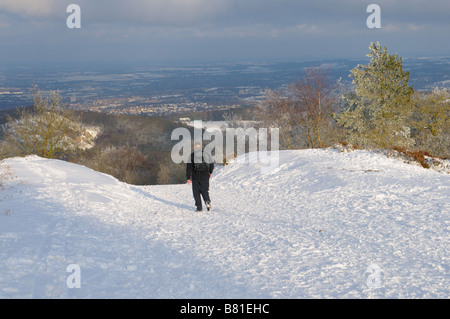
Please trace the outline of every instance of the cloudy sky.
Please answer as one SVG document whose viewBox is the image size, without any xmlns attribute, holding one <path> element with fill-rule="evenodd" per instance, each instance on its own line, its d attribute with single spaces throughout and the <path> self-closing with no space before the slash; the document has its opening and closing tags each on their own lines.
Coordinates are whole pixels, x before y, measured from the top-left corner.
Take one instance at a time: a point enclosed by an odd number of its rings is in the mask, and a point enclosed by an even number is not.
<svg viewBox="0 0 450 319">
<path fill-rule="evenodd" d="M 320 58 L 363 58 L 371 41 L 379 41 L 390 51 L 404 57 L 431 56 L 450 56 L 450 0 L 338 0 L 114 0 L 0 0 L 0 64 L 19 64 L 26 63 L 106 61 L 110 62 L 131 61 L 166 62 L 297 60 Z M 365 23 L 369 14 L 365 11 L 370 3 L 377 3 L 381 9 L 381 29 L 369 29 Z M 65 23 L 69 15 L 65 10 L 73 2 L 81 7 L 81 29 L 69 29 Z"/>
</svg>

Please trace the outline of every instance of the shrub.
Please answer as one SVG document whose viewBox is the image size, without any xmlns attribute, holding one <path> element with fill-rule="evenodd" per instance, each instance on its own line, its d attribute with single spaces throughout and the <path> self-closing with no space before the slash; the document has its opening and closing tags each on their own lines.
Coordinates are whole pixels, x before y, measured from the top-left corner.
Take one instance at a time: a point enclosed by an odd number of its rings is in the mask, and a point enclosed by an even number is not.
<svg viewBox="0 0 450 319">
<path fill-rule="evenodd" d="M 16 153 L 23 155 L 35 154 L 47 158 L 55 158 L 60 157 L 77 148 L 84 142 L 82 137 L 85 132 L 72 110 L 68 109 L 66 105 L 62 103 L 61 99 L 57 91 L 51 91 L 48 97 L 43 97 L 40 91 L 35 88 L 34 95 L 34 105 L 32 109 L 24 108 L 18 111 L 18 119 L 8 116 L 8 122 L 6 132 L 6 141 L 15 149 Z"/>
<path fill-rule="evenodd" d="M 150 183 L 152 178 L 151 165 L 147 159 L 136 147 L 126 146 L 122 146 L 120 147 L 109 147 L 96 151 L 92 157 L 85 160 L 86 166 L 98 171 L 111 175 L 124 182 L 131 184 L 141 185 Z"/>
<path fill-rule="evenodd" d="M 426 157 L 433 157 L 431 154 L 426 151 L 416 150 L 409 150 L 403 147 L 400 147 L 396 146 L 396 147 L 391 148 L 407 158 L 409 160 L 417 162 L 423 167 L 428 169 L 432 166 L 429 163 L 426 159 Z"/>
</svg>

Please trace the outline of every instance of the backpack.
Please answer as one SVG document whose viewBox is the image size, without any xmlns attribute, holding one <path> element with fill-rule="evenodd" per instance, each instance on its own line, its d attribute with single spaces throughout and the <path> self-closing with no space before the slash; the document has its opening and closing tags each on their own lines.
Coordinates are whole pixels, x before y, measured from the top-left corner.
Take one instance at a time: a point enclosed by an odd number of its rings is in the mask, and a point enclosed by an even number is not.
<svg viewBox="0 0 450 319">
<path fill-rule="evenodd" d="M 204 159 L 203 154 L 202 155 L 202 162 L 200 163 L 195 163 L 194 161 L 194 171 L 200 172 L 204 172 L 208 171 L 209 167 L 210 166 L 206 163 Z"/>
</svg>

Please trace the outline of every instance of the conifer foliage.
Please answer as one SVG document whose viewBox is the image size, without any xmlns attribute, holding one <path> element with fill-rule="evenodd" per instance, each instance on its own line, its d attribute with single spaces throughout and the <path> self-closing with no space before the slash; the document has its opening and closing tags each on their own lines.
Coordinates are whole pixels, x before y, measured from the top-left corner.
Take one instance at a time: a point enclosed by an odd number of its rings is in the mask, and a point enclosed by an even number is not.
<svg viewBox="0 0 450 319">
<path fill-rule="evenodd" d="M 345 97 L 348 107 L 338 118 L 339 123 L 349 130 L 349 141 L 361 145 L 367 146 L 388 147 L 394 145 L 406 147 L 412 146 L 414 142 L 411 138 L 408 123 L 413 107 L 412 96 L 414 92 L 413 88 L 409 83 L 409 72 L 403 70 L 402 58 L 395 54 L 391 55 L 387 51 L 386 47 L 382 48 L 380 43 L 372 43 L 369 47 L 370 52 L 367 56 L 371 58 L 370 62 L 366 65 L 359 65 L 351 70 L 350 76 L 353 80 L 354 91 L 348 93 Z"/>
</svg>

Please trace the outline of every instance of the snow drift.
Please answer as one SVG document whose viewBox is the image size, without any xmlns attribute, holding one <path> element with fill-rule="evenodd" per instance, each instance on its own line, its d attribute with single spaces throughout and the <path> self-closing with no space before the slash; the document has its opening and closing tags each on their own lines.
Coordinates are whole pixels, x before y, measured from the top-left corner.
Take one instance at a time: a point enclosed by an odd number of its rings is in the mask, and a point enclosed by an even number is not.
<svg viewBox="0 0 450 319">
<path fill-rule="evenodd" d="M 450 176 L 366 151 L 342 153 L 335 150 L 280 151 L 280 167 L 271 174 L 261 174 L 260 165 L 232 163 L 215 171 L 211 183 L 212 212 L 195 213 L 190 186 L 184 185 L 134 186 L 122 183 L 112 177 L 75 164 L 32 156 L 1 161 L 2 188 L 0 198 L 0 298 L 448 298 L 450 290 L 449 237 L 449 200 Z M 66 283 L 68 277 L 67 266 L 73 264 L 80 265 L 81 288 L 69 288 Z"/>
</svg>

